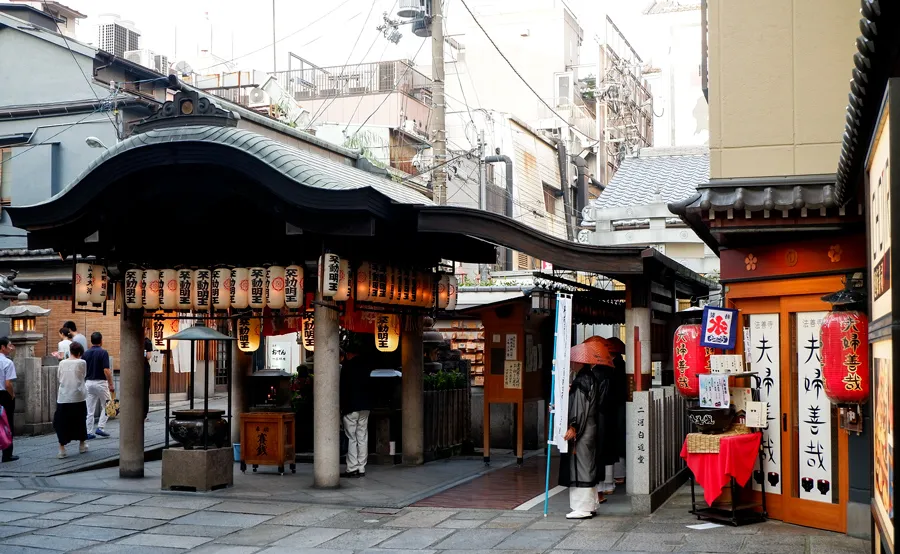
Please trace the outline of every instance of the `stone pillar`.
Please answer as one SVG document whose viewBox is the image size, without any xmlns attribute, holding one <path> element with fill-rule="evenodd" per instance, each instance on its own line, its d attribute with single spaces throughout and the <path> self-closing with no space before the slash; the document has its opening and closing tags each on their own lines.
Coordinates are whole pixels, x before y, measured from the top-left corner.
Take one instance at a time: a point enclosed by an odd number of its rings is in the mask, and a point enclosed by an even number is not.
<svg viewBox="0 0 900 554">
<path fill-rule="evenodd" d="M 420 465 L 424 463 L 424 361 L 423 338 L 423 319 L 419 316 L 407 316 L 401 335 L 402 393 L 402 457 L 404 465 Z"/>
<path fill-rule="evenodd" d="M 339 446 L 340 418 L 340 375 L 339 362 L 340 338 L 337 312 L 329 308 L 317 304 L 315 308 L 314 397 L 314 486 L 318 488 L 334 488 L 339 486 L 340 472 L 340 450 Z M 320 292 L 317 296 L 317 302 L 323 302 Z"/>
<path fill-rule="evenodd" d="M 142 478 L 144 474 L 144 426 L 143 403 L 144 379 L 144 333 L 141 312 L 136 310 L 128 310 L 127 318 L 125 312 L 119 316 L 120 326 L 120 381 L 117 396 L 120 400 L 121 407 L 120 416 L 120 453 L 119 474 L 121 478 Z"/>
<path fill-rule="evenodd" d="M 246 389 L 248 385 L 247 381 L 248 377 L 251 372 L 252 362 L 252 355 L 240 351 L 237 345 L 237 341 L 232 341 L 232 363 L 230 379 L 231 379 L 231 405 L 230 407 L 232 416 L 231 435 L 231 439 L 233 443 L 240 443 L 240 414 L 248 411 L 248 395 Z"/>
</svg>

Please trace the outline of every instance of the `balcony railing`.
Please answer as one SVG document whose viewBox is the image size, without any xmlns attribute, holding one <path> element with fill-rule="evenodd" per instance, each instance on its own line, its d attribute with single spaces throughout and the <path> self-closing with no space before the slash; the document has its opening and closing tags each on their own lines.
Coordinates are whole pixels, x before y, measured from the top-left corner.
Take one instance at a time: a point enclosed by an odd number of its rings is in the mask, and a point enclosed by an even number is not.
<svg viewBox="0 0 900 554">
<path fill-rule="evenodd" d="M 565 98 L 548 98 L 544 100 L 555 109 L 552 111 L 542 102 L 538 102 L 539 114 L 539 119 L 544 120 L 559 119 L 556 114 L 564 118 L 566 123 L 576 128 L 579 132 L 592 139 L 598 139 L 596 119 L 594 115 L 582 105 L 573 102 Z"/>
<path fill-rule="evenodd" d="M 398 60 L 345 66 L 323 67 L 308 67 L 275 73 L 278 83 L 298 101 L 356 95 L 386 93 L 397 91 L 416 99 L 430 106 L 432 80 L 413 68 L 409 61 Z"/>
</svg>

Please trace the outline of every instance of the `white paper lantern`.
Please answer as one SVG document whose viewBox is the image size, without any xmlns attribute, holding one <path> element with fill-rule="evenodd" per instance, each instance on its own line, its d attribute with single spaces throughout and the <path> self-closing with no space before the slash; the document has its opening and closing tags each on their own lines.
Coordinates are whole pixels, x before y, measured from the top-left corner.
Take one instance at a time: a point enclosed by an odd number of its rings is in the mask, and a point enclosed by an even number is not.
<svg viewBox="0 0 900 554">
<path fill-rule="evenodd" d="M 158 312 L 153 316 L 151 331 L 153 345 L 158 350 L 165 350 L 168 345 L 166 341 L 167 338 L 179 332 L 179 321 L 175 316 L 174 312 Z M 174 349 L 176 343 L 172 342 L 171 346 Z M 168 320 L 163 318 L 168 316 Z"/>
<path fill-rule="evenodd" d="M 394 314 L 377 314 L 375 322 L 375 341 L 377 350 L 381 352 L 392 352 L 396 350 L 399 345 L 400 333 L 400 319 L 398 315 Z"/>
<path fill-rule="evenodd" d="M 284 287 L 284 302 L 287 307 L 291 309 L 298 309 L 302 307 L 304 302 L 304 277 L 303 268 L 297 265 L 290 265 L 285 268 Z"/>
<path fill-rule="evenodd" d="M 313 352 L 315 343 L 315 329 L 314 312 L 306 312 L 302 319 L 301 339 L 303 347 L 308 351 Z"/>
<path fill-rule="evenodd" d="M 239 349 L 243 352 L 255 352 L 259 347 L 261 342 L 260 338 L 261 320 L 258 318 L 240 318 L 237 323 L 237 340 Z"/>
<path fill-rule="evenodd" d="M 211 273 L 211 281 L 210 286 L 211 302 L 215 310 L 228 310 L 231 306 L 231 277 L 232 271 L 228 268 L 216 268 Z"/>
<path fill-rule="evenodd" d="M 249 292 L 250 288 L 249 271 L 247 268 L 235 268 L 231 270 L 231 307 L 235 309 L 246 309 L 249 304 Z"/>
<path fill-rule="evenodd" d="M 249 270 L 249 281 L 250 285 L 249 296 L 249 306 L 254 309 L 263 309 L 266 305 L 267 297 L 266 274 L 266 268 L 262 267 L 251 267 Z"/>
<path fill-rule="evenodd" d="M 177 301 L 179 288 L 178 283 L 178 272 L 173 269 L 164 269 L 160 271 L 160 279 L 161 287 L 159 293 L 159 307 L 164 310 L 173 310 L 177 309 L 178 305 Z"/>
<path fill-rule="evenodd" d="M 438 281 L 437 290 L 437 308 L 442 310 L 447 308 L 449 303 L 449 293 L 450 275 L 442 275 Z"/>
<path fill-rule="evenodd" d="M 199 311 L 208 311 L 210 307 L 211 281 L 211 271 L 207 269 L 198 269 L 193 271 L 192 296 L 192 301 L 193 309 Z"/>
<path fill-rule="evenodd" d="M 91 297 L 90 301 L 94 304 L 102 304 L 107 300 L 108 284 L 108 279 L 107 268 L 103 265 L 98 265 L 94 264 L 92 268 L 92 272 L 93 280 L 92 284 Z"/>
<path fill-rule="evenodd" d="M 93 282 L 93 265 L 88 263 L 77 263 L 75 273 L 75 295 L 76 303 L 83 305 L 91 301 Z"/>
<path fill-rule="evenodd" d="M 319 270 L 319 278 L 320 290 L 323 297 L 335 297 L 338 293 L 340 280 L 341 262 L 339 255 L 331 253 L 327 253 L 320 257 Z"/>
<path fill-rule="evenodd" d="M 455 310 L 457 302 L 458 292 L 458 279 L 454 276 L 449 276 L 448 295 L 448 304 L 447 309 L 451 311 Z"/>
<path fill-rule="evenodd" d="M 141 303 L 146 310 L 157 310 L 160 306 L 160 273 L 158 270 L 148 269 L 142 271 L 141 278 Z"/>
<path fill-rule="evenodd" d="M 268 291 L 267 296 L 267 304 L 270 309 L 279 310 L 285 306 L 285 268 L 281 266 L 271 266 L 267 268 L 266 278 Z"/>
<path fill-rule="evenodd" d="M 334 296 L 334 300 L 339 301 L 347 301 L 350 296 L 350 288 L 351 284 L 350 273 L 350 262 L 344 259 L 340 259 L 339 264 L 339 272 L 338 291 Z"/>
<path fill-rule="evenodd" d="M 177 272 L 177 295 L 176 306 L 179 311 L 191 310 L 193 306 L 192 300 L 193 278 L 193 271 L 189 269 L 179 269 Z"/>
<path fill-rule="evenodd" d="M 143 271 L 138 269 L 130 269 L 125 272 L 123 291 L 123 300 L 126 307 L 130 309 L 137 309 L 142 307 L 142 297 L 141 288 Z"/>
</svg>

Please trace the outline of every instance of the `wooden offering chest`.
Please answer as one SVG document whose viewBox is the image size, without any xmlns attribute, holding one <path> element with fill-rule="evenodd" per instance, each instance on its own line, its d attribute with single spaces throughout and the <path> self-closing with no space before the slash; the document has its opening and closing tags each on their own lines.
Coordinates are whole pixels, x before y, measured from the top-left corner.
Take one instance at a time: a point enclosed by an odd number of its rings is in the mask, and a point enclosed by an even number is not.
<svg viewBox="0 0 900 554">
<path fill-rule="evenodd" d="M 283 475 L 287 464 L 293 473 L 296 473 L 295 418 L 290 403 L 290 374 L 279 370 L 262 370 L 254 373 L 250 380 L 251 411 L 240 415 L 240 442 L 241 446 L 240 465 L 241 471 L 245 472 L 249 464 L 255 473 L 260 465 L 277 466 L 279 473 Z"/>
</svg>

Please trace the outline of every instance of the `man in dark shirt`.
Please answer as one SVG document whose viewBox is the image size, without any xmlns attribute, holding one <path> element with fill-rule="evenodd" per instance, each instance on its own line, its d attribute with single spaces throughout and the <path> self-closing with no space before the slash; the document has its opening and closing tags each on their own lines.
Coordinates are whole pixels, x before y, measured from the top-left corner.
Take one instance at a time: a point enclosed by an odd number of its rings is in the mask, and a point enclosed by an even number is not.
<svg viewBox="0 0 900 554">
<path fill-rule="evenodd" d="M 348 449 L 346 457 L 346 471 L 340 476 L 350 478 L 365 477 L 368 452 L 368 419 L 371 406 L 370 393 L 370 372 L 367 364 L 363 358 L 351 352 L 346 352 L 341 368 L 340 383 L 342 421 L 345 433 L 348 439 Z"/>
<path fill-rule="evenodd" d="M 105 408 L 106 404 L 111 398 L 110 393 L 115 391 L 112 376 L 112 371 L 108 352 L 102 348 L 102 333 L 94 332 L 91 336 L 92 347 L 85 352 L 82 358 L 87 364 L 85 383 L 87 394 L 87 419 L 88 439 L 94 439 L 97 435 L 106 439 L 110 435 L 103 429 L 108 420 Z M 95 431 L 91 434 L 90 430 L 94 428 L 94 415 L 98 401 L 100 402 L 101 414 Z"/>
<path fill-rule="evenodd" d="M 149 408 L 150 402 L 150 388 L 151 370 L 150 361 L 153 349 L 153 345 L 149 335 L 150 331 L 145 329 L 144 350 L 144 405 L 144 411 L 145 421 L 148 421 Z"/>
</svg>

